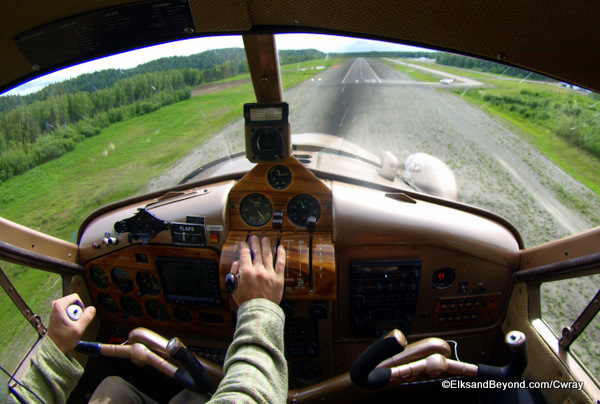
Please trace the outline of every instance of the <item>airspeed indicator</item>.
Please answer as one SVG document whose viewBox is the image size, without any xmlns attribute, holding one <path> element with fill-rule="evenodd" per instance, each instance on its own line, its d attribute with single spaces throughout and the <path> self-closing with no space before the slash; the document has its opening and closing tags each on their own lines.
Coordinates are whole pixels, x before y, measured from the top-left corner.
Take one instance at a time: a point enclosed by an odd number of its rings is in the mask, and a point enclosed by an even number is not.
<svg viewBox="0 0 600 404">
<path fill-rule="evenodd" d="M 258 193 L 254 193 L 246 196 L 240 203 L 240 214 L 243 220 L 249 225 L 255 227 L 261 227 L 268 223 L 272 215 L 272 204 L 266 196 Z"/>
</svg>

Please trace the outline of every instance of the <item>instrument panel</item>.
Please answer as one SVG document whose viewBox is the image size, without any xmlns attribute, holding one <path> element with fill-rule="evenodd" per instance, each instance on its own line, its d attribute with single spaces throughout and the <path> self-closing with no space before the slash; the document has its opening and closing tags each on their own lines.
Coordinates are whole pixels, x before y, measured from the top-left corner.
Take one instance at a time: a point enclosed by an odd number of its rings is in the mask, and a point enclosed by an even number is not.
<svg viewBox="0 0 600 404">
<path fill-rule="evenodd" d="M 219 258 L 214 250 L 164 246 L 154 246 L 134 245 L 109 255 L 93 260 L 85 266 L 85 272 L 90 290 L 101 318 L 112 324 L 127 324 L 131 327 L 144 326 L 154 323 L 176 328 L 182 328 L 186 334 L 192 332 L 227 335 L 233 324 L 229 303 L 221 293 L 218 264 Z"/>
<path fill-rule="evenodd" d="M 296 300 L 305 299 L 336 300 L 337 278 L 335 263 L 335 249 L 332 239 L 332 193 L 329 187 L 304 167 L 299 161 L 292 157 L 282 163 L 262 164 L 257 166 L 233 186 L 229 194 L 229 212 L 231 231 L 221 250 L 221 272 L 222 278 L 228 273 L 232 262 L 238 259 L 240 242 L 245 241 L 252 234 L 262 237 L 270 237 L 274 256 L 277 245 L 282 244 L 286 250 L 285 287 L 284 294 L 287 298 Z"/>
<path fill-rule="evenodd" d="M 234 185 L 229 194 L 229 215 L 231 223 L 231 230 L 244 230 L 251 231 L 262 230 L 305 231 L 332 231 L 332 193 L 326 182 L 319 179 L 310 172 L 296 158 L 290 157 L 285 163 L 263 164 L 258 165 L 238 182 Z"/>
<path fill-rule="evenodd" d="M 411 338 L 488 330 L 499 325 L 508 300 L 512 261 L 518 254 L 518 249 L 512 250 L 512 235 L 499 225 L 475 215 L 420 201 L 407 203 L 405 198 L 393 198 L 382 192 L 317 178 L 293 157 L 282 163 L 265 163 L 257 165 L 239 181 L 225 181 L 112 210 L 93 219 L 82 234 L 80 252 L 90 293 L 102 321 L 108 328 L 124 330 L 143 326 L 170 336 L 179 336 L 196 352 L 219 351 L 221 360 L 235 329 L 235 303 L 225 292 L 224 278 L 239 255 L 240 244 L 253 235 L 270 238 L 274 253 L 278 244 L 285 246 L 286 260 L 283 307 L 286 317 L 286 353 L 295 383 L 333 376 L 372 340 L 397 327 Z M 133 234 L 138 229 L 157 228 L 156 234 Z M 487 351 L 484 342 L 473 343 L 474 351 Z M 482 229 L 483 236 L 469 232 L 469 227 Z M 474 247 L 477 242 L 489 246 L 478 252 Z M 120 233 L 113 231 L 117 224 L 129 232 Z M 455 228 L 456 219 L 463 225 L 460 229 Z"/>
</svg>

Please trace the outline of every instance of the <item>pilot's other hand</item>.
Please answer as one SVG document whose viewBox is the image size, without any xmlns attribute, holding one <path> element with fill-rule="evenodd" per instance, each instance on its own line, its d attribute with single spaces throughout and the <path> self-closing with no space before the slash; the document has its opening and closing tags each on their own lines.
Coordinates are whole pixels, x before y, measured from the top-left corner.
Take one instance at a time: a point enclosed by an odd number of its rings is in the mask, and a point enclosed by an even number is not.
<svg viewBox="0 0 600 404">
<path fill-rule="evenodd" d="M 277 259 L 273 268 L 273 259 L 270 239 L 265 237 L 260 242 L 257 236 L 250 236 L 249 245 L 241 242 L 240 259 L 232 263 L 231 273 L 238 276 L 238 285 L 237 290 L 232 296 L 238 306 L 249 300 L 256 298 L 265 298 L 277 304 L 281 302 L 283 293 L 284 279 L 284 271 L 286 258 L 284 246 L 279 245 L 277 252 Z"/>
<path fill-rule="evenodd" d="M 92 306 L 85 308 L 81 314 L 81 317 L 77 320 L 72 320 L 67 313 L 67 308 L 71 305 L 76 304 L 83 307 L 80 297 L 76 294 L 72 294 L 52 302 L 52 308 L 50 314 L 50 320 L 47 335 L 62 352 L 66 353 L 74 349 L 77 344 L 80 340 L 83 333 L 93 319 L 96 313 L 96 309 Z"/>
</svg>

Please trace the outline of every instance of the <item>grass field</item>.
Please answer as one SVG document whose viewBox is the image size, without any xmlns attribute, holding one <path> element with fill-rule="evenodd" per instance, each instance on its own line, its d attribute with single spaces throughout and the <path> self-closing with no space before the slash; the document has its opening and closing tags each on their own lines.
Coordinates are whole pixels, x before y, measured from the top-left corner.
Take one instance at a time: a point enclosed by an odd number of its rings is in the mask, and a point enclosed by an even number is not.
<svg viewBox="0 0 600 404">
<path fill-rule="evenodd" d="M 486 101 L 486 95 L 492 93 L 497 96 L 513 97 L 517 100 L 529 98 L 527 94 L 547 94 L 547 99 L 554 99 L 558 103 L 575 103 L 588 110 L 593 111 L 589 107 L 597 103 L 592 97 L 554 85 L 540 83 L 511 81 L 494 79 L 487 79 L 486 83 L 495 87 L 467 91 L 463 96 L 497 116 L 521 129 L 522 133 L 526 135 L 529 142 L 533 144 L 564 170 L 572 175 L 600 195 L 600 180 L 596 174 L 600 168 L 600 159 L 591 153 L 573 144 L 563 137 L 557 135 L 557 126 L 562 123 L 551 119 L 532 119 L 529 111 L 515 113 L 512 105 L 500 105 Z M 577 117 L 573 117 L 573 122 L 568 124 L 570 128 L 577 126 Z"/>
<path fill-rule="evenodd" d="M 385 62 L 390 66 L 397 70 L 407 74 L 411 76 L 415 81 L 420 82 L 438 82 L 439 78 L 433 76 L 422 71 L 422 70 L 405 65 L 389 62 Z"/>
</svg>

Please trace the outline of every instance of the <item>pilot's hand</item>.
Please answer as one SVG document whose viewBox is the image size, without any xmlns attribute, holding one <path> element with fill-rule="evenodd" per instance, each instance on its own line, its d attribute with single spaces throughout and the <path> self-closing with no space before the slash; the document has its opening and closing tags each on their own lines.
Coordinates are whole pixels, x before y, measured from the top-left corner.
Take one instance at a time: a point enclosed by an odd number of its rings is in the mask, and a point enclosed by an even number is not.
<svg viewBox="0 0 600 404">
<path fill-rule="evenodd" d="M 72 294 L 52 302 L 52 307 L 50 315 L 50 320 L 47 335 L 62 352 L 66 353 L 74 349 L 77 344 L 80 340 L 83 333 L 93 319 L 96 313 L 96 309 L 92 306 L 85 308 L 81 314 L 81 317 L 77 320 L 71 319 L 67 313 L 67 308 L 71 305 L 76 304 L 82 306 L 81 300 L 77 294 Z"/>
<path fill-rule="evenodd" d="M 265 237 L 260 242 L 257 236 L 250 236 L 249 245 L 241 242 L 240 256 L 240 260 L 232 263 L 231 273 L 238 276 L 238 285 L 237 290 L 232 296 L 238 306 L 249 300 L 256 298 L 265 298 L 277 304 L 281 302 L 283 293 L 284 279 L 284 271 L 286 258 L 284 246 L 279 245 L 277 252 L 277 257 L 274 268 L 270 239 Z"/>
</svg>

